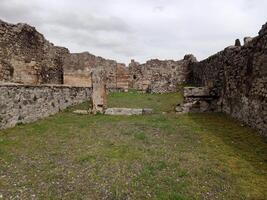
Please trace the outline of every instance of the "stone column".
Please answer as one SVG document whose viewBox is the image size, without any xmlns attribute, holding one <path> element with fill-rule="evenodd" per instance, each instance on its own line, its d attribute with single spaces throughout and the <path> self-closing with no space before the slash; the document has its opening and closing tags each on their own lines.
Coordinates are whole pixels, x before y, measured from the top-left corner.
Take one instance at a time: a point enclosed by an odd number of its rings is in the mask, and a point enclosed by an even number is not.
<svg viewBox="0 0 267 200">
<path fill-rule="evenodd" d="M 93 69 L 91 74 L 92 78 L 92 85 L 93 89 L 92 96 L 92 112 L 93 114 L 100 113 L 104 113 L 104 112 L 107 107 L 107 100 L 106 83 L 107 79 L 105 70 L 101 67 L 96 67 L 98 68 Z"/>
</svg>

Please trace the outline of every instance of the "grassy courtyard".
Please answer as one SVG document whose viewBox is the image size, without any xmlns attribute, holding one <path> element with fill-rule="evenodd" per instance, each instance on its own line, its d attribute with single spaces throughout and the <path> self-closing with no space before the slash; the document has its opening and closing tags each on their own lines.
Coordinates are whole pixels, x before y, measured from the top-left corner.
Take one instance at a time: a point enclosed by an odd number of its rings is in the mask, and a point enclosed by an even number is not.
<svg viewBox="0 0 267 200">
<path fill-rule="evenodd" d="M 235 199 L 263 200 L 267 198 L 267 143 L 265 139 L 257 135 L 256 131 L 246 127 L 223 114 L 217 113 L 176 115 L 173 111 L 175 105 L 183 100 L 179 93 L 161 95 L 157 94 L 142 94 L 132 91 L 128 93 L 114 93 L 109 96 L 109 107 L 126 107 L 139 108 L 146 107 L 155 109 L 155 114 L 148 116 L 107 116 L 101 115 L 91 116 L 72 114 L 73 109 L 88 107 L 87 103 L 82 104 L 55 115 L 31 124 L 21 125 L 11 129 L 0 131 L 0 199 L 131 199 L 135 200 L 152 199 L 180 200 L 195 199 Z"/>
</svg>

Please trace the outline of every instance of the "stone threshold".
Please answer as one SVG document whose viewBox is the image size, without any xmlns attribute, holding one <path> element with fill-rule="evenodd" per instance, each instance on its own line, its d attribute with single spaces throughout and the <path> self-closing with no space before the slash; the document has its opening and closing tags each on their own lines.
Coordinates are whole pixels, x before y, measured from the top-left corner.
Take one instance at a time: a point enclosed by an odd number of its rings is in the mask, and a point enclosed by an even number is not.
<svg viewBox="0 0 267 200">
<path fill-rule="evenodd" d="M 107 108 L 104 112 L 105 115 L 112 115 L 123 116 L 140 115 L 146 115 L 153 114 L 153 109 L 147 108 Z M 84 115 L 88 115 L 92 113 L 91 112 L 90 110 L 76 110 L 72 113 Z"/>
</svg>

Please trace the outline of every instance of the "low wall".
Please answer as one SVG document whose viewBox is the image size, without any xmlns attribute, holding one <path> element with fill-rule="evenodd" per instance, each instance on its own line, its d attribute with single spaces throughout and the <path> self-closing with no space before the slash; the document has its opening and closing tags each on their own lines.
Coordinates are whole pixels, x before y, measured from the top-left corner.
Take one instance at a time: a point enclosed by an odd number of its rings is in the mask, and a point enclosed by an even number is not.
<svg viewBox="0 0 267 200">
<path fill-rule="evenodd" d="M 8 128 L 13 127 L 18 123 L 27 123 L 32 122 L 45 117 L 55 114 L 69 106 L 81 103 L 87 100 L 91 97 L 92 89 L 88 87 L 75 87 L 56 85 L 47 85 L 33 86 L 23 85 L 5 84 L 0 86 L 0 129 Z"/>
</svg>

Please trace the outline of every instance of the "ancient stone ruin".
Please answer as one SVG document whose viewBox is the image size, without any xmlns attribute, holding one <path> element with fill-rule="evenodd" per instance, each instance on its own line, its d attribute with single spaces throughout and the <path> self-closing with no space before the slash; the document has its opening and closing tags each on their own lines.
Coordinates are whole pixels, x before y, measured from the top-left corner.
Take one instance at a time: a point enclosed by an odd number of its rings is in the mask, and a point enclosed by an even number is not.
<svg viewBox="0 0 267 200">
<path fill-rule="evenodd" d="M 265 24 L 260 31 L 258 36 L 250 39 L 245 38 L 245 44 L 242 46 L 231 46 L 216 54 L 200 62 L 195 62 L 190 65 L 190 74 L 188 82 L 197 86 L 205 86 L 210 90 L 210 94 L 217 96 L 219 100 L 222 111 L 229 114 L 233 117 L 242 121 L 266 134 L 267 132 L 267 24 Z"/>
<path fill-rule="evenodd" d="M 61 47 L 54 46 L 54 45 L 45 39 L 43 35 L 36 31 L 36 29 L 26 24 L 19 24 L 15 25 L 4 22 L 0 20 L 0 81 L 5 82 L 12 82 L 19 83 L 36 85 L 37 84 L 63 84 L 63 61 L 65 57 L 69 53 L 68 49 Z"/>
<path fill-rule="evenodd" d="M 64 60 L 63 67 L 63 73 L 62 75 L 64 80 L 64 84 L 68 85 L 85 87 L 83 86 L 92 87 L 91 71 L 96 68 L 103 67 L 106 72 L 107 76 L 107 88 L 114 89 L 119 88 L 123 90 L 128 90 L 128 78 L 129 80 L 128 70 L 124 64 L 118 63 L 114 60 L 110 60 L 95 56 L 87 52 L 83 53 L 72 53 L 67 55 Z"/>
<path fill-rule="evenodd" d="M 154 93 L 160 93 L 173 92 L 177 91 L 177 86 L 186 83 L 190 72 L 188 67 L 191 63 L 196 62 L 196 58 L 192 55 L 186 55 L 183 60 L 175 61 L 171 60 L 167 60 L 163 61 L 156 59 L 148 61 L 144 64 L 140 64 L 132 60 L 129 66 L 129 72 L 131 77 L 130 84 L 132 88 L 139 90 L 146 91 Z"/>
<path fill-rule="evenodd" d="M 181 61 L 152 59 L 143 64 L 132 60 L 128 67 L 121 63 L 93 55 L 87 52 L 81 53 L 70 53 L 67 48 L 55 46 L 44 38 L 34 27 L 20 23 L 15 25 L 0 21 L 0 123 L 1 128 L 11 127 L 18 123 L 30 122 L 57 112 L 71 105 L 87 100 L 92 97 L 94 104 L 93 112 L 102 112 L 106 107 L 106 100 L 104 93 L 104 84 L 108 92 L 117 91 L 127 91 L 133 89 L 145 92 L 158 93 L 175 92 L 183 84 L 195 87 L 184 87 L 184 104 L 177 106 L 176 111 L 180 113 L 189 112 L 208 112 L 219 111 L 227 113 L 231 116 L 242 121 L 248 125 L 259 130 L 263 134 L 267 135 L 267 22 L 261 29 L 257 37 L 245 37 L 243 46 L 240 40 L 236 40 L 234 45 L 228 47 L 204 60 L 198 62 L 193 55 L 186 55 Z M 91 71 L 98 71 L 99 67 L 106 76 L 105 82 L 104 77 L 92 74 Z"/>
<path fill-rule="evenodd" d="M 92 82 L 92 86 L 93 90 L 92 93 L 92 113 L 95 114 L 99 113 L 103 114 L 105 111 L 107 107 L 107 99 L 106 82 L 107 80 L 106 73 L 102 67 L 101 67 L 94 69 L 91 74 L 92 78 L 91 77 Z"/>
<path fill-rule="evenodd" d="M 105 114 L 108 115 L 124 115 L 128 116 L 135 115 L 146 115 L 153 114 L 153 109 L 147 108 L 108 108 L 107 110 L 106 108 Z"/>
<path fill-rule="evenodd" d="M 220 106 L 218 101 L 218 97 L 210 93 L 209 89 L 205 87 L 184 87 L 183 93 L 184 99 L 184 101 L 182 105 L 177 105 L 176 109 L 175 109 L 177 113 L 200 112 L 216 112 L 221 111 Z"/>
</svg>

